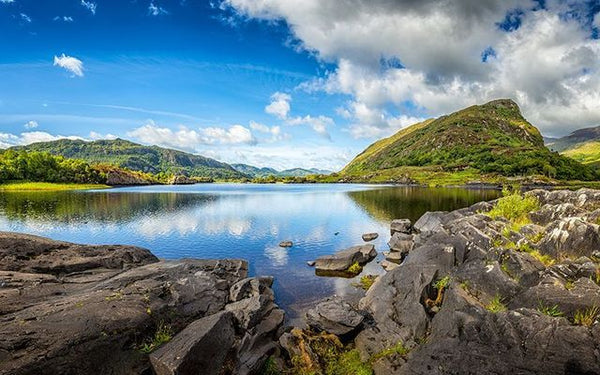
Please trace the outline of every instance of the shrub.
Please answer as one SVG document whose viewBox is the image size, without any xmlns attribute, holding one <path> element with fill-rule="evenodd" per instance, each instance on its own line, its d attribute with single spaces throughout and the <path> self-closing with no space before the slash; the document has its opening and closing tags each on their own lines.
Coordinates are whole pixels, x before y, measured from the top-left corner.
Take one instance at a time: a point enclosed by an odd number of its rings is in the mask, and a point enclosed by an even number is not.
<svg viewBox="0 0 600 375">
<path fill-rule="evenodd" d="M 533 196 L 522 195 L 516 190 L 503 189 L 504 196 L 498 200 L 495 206 L 486 214 L 495 220 L 501 217 L 508 219 L 513 224 L 512 229 L 516 231 L 522 226 L 531 223 L 527 215 L 531 212 L 537 210 L 539 207 L 539 202 L 537 198 Z"/>
<path fill-rule="evenodd" d="M 347 270 L 347 272 L 352 274 L 357 275 L 361 273 L 362 271 L 362 267 L 358 262 L 354 262 Z"/>
</svg>

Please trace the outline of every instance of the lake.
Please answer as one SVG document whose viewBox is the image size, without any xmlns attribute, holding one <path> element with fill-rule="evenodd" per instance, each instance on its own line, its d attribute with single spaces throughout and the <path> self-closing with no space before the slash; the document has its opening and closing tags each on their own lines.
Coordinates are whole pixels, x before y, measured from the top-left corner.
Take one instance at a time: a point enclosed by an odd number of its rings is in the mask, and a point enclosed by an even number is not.
<svg viewBox="0 0 600 375">
<path fill-rule="evenodd" d="M 94 244 L 127 244 L 148 248 L 159 257 L 169 259 L 187 258 L 240 258 L 248 260 L 250 275 L 271 275 L 275 277 L 274 289 L 278 302 L 286 311 L 289 323 L 297 322 L 305 309 L 321 298 L 335 294 L 352 297 L 360 294 L 354 285 L 359 277 L 352 279 L 319 277 L 306 262 L 347 247 L 364 243 L 360 237 L 367 232 L 377 232 L 381 235 L 374 243 L 379 252 L 388 250 L 390 220 L 397 218 L 408 218 L 414 221 L 427 211 L 459 209 L 480 201 L 498 198 L 500 192 L 488 189 L 428 188 L 349 184 L 273 184 L 265 185 L 243 184 L 200 184 L 196 185 L 133 187 L 96 191 L 38 192 L 0 192 L 0 230 L 29 233 L 66 241 Z M 378 263 L 382 258 L 381 253 L 377 259 L 366 266 L 362 274 L 379 274 L 384 272 Z M 290 249 L 277 246 L 283 240 L 291 240 L 295 244 Z"/>
</svg>

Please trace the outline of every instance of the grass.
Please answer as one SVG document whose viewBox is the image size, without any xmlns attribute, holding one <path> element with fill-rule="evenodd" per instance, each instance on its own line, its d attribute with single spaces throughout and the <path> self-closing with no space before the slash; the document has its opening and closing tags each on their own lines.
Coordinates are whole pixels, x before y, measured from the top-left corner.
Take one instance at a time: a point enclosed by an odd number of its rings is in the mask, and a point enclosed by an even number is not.
<svg viewBox="0 0 600 375">
<path fill-rule="evenodd" d="M 536 197 L 523 195 L 516 189 L 503 189 L 503 197 L 499 199 L 494 207 L 486 214 L 494 219 L 504 218 L 510 221 L 512 230 L 517 231 L 523 226 L 531 223 L 528 214 L 539 209 L 540 205 Z"/>
<path fill-rule="evenodd" d="M 265 362 L 259 373 L 261 375 L 281 375 L 281 372 L 278 367 L 273 357 L 271 355 Z"/>
<path fill-rule="evenodd" d="M 110 188 L 110 186 L 99 184 L 83 184 L 61 183 L 32 182 L 31 182 L 11 182 L 0 184 L 0 191 L 53 191 L 76 190 L 103 189 Z"/>
<path fill-rule="evenodd" d="M 518 251 L 525 252 L 529 254 L 539 261 L 545 266 L 547 267 L 551 266 L 556 263 L 556 259 L 549 255 L 540 253 L 540 252 L 532 247 L 528 243 L 524 243 L 515 249 Z"/>
<path fill-rule="evenodd" d="M 162 321 L 158 326 L 156 331 L 153 337 L 150 341 L 143 344 L 139 350 L 141 353 L 148 354 L 152 352 L 165 343 L 171 341 L 173 333 L 170 325 L 165 324 Z"/>
<path fill-rule="evenodd" d="M 410 349 L 404 346 L 403 342 L 398 342 L 397 344 L 392 347 L 385 349 L 380 352 L 373 355 L 371 359 L 371 363 L 381 358 L 386 357 L 392 355 L 399 355 L 403 357 L 405 357 L 410 351 Z"/>
<path fill-rule="evenodd" d="M 574 315 L 573 320 L 574 324 L 589 327 L 593 325 L 597 319 L 600 313 L 600 308 L 597 306 L 593 306 L 583 310 L 577 310 Z"/>
<path fill-rule="evenodd" d="M 486 310 L 487 310 L 493 313 L 497 313 L 505 311 L 507 311 L 507 308 L 502 301 L 501 295 L 497 294 L 496 294 L 489 303 L 485 306 Z"/>
<path fill-rule="evenodd" d="M 363 268 L 358 262 L 354 262 L 347 270 L 348 273 L 355 275 L 357 275 L 361 273 Z"/>
<path fill-rule="evenodd" d="M 585 164 L 594 163 L 600 161 L 600 141 L 590 141 L 578 145 L 562 153 L 562 154 L 578 161 Z"/>
<path fill-rule="evenodd" d="M 539 301 L 537 310 L 541 313 L 547 315 L 551 317 L 560 317 L 564 316 L 564 314 L 560 309 L 558 304 L 551 306 L 547 305 L 541 301 Z"/>
<path fill-rule="evenodd" d="M 434 285 L 434 286 L 438 291 L 440 290 L 444 290 L 449 284 L 451 280 L 450 276 L 446 276 L 441 279 L 437 281 Z"/>
<path fill-rule="evenodd" d="M 359 282 L 355 285 L 365 290 L 369 290 L 376 280 L 378 276 L 376 275 L 365 275 L 360 278 Z"/>
<path fill-rule="evenodd" d="M 328 363 L 324 373 L 327 375 L 372 375 L 373 371 L 368 363 L 363 363 L 360 359 L 360 355 L 357 349 L 353 349 L 342 353 L 341 353 L 335 361 Z"/>
</svg>

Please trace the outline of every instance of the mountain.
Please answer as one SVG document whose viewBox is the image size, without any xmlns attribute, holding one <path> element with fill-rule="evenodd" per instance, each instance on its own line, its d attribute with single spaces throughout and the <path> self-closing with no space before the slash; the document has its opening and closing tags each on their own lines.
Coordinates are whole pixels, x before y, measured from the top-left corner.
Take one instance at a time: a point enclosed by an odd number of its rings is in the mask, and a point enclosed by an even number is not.
<svg viewBox="0 0 600 375">
<path fill-rule="evenodd" d="M 477 179 L 484 175 L 511 176 L 521 176 L 542 175 L 563 180 L 590 180 L 597 177 L 593 170 L 546 148 L 540 132 L 522 116 L 518 105 L 510 99 L 500 99 L 481 105 L 477 105 L 434 119 L 430 119 L 403 129 L 391 137 L 380 140 L 371 145 L 346 166 L 339 174 L 350 178 L 362 176 L 372 180 L 379 175 L 394 177 L 402 175 L 409 177 L 419 173 L 446 173 L 441 177 L 446 178 L 454 174 L 462 175 Z"/>
<path fill-rule="evenodd" d="M 277 177 L 304 177 L 310 175 L 329 174 L 333 172 L 324 170 L 314 168 L 310 169 L 296 168 L 279 171 L 272 168 L 268 168 L 264 167 L 262 168 L 249 165 L 245 164 L 232 164 L 232 167 L 238 171 L 254 178 L 259 178 L 272 176 Z"/>
<path fill-rule="evenodd" d="M 145 146 L 121 139 L 109 140 L 101 140 L 89 142 L 80 140 L 61 139 L 56 141 L 35 143 L 25 146 L 14 147 L 11 149 L 20 150 L 46 152 L 56 155 L 61 155 L 67 158 L 81 159 L 93 164 L 113 164 L 119 167 L 146 173 L 159 174 L 163 173 L 186 174 L 192 177 L 207 177 L 220 179 L 241 178 L 246 176 L 225 163 L 220 162 L 210 158 L 156 146 Z"/>
<path fill-rule="evenodd" d="M 555 139 L 551 141 L 546 143 L 549 148 L 555 151 L 562 152 L 574 148 L 583 143 L 591 141 L 600 141 L 600 126 L 588 128 L 580 129 L 573 132 L 567 136 L 561 138 Z"/>
</svg>

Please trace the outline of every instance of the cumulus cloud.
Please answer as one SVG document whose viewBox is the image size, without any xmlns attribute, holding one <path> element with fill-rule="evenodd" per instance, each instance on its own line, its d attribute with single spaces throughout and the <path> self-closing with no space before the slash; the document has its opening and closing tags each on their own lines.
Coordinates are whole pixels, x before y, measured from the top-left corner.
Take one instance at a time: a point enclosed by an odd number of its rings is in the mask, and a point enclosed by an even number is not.
<svg viewBox="0 0 600 375">
<path fill-rule="evenodd" d="M 132 137 L 144 143 L 158 145 L 191 151 L 196 151 L 200 145 L 213 145 L 224 144 L 228 145 L 241 144 L 251 145 L 256 144 L 256 140 L 249 129 L 239 125 L 233 125 L 227 129 L 215 127 L 198 128 L 197 130 L 182 126 L 175 130 L 166 127 L 162 127 L 151 121 L 146 124 L 127 133 L 128 137 Z"/>
<path fill-rule="evenodd" d="M 283 121 L 288 125 L 309 125 L 314 131 L 328 139 L 331 138 L 327 128 L 330 126 L 335 125 L 333 119 L 322 115 L 315 117 L 308 115 L 304 116 L 292 117 L 289 115 L 291 108 L 290 102 L 292 101 L 291 95 L 279 92 L 275 92 L 271 97 L 271 101 L 265 108 L 265 112 L 274 116 Z"/>
<path fill-rule="evenodd" d="M 574 0 L 537 2 L 526 0 L 443 1 L 431 0 L 342 0 L 334 2 L 307 0 L 300 3 L 283 0 L 224 0 L 225 11 L 233 10 L 238 16 L 273 21 L 285 20 L 296 42 L 292 44 L 315 55 L 318 59 L 335 64 L 335 69 L 325 76 L 304 85 L 304 89 L 346 94 L 351 97 L 348 106 L 340 111 L 353 119 L 353 133 L 357 136 L 393 131 L 394 126 L 406 121 L 406 104 L 427 116 L 436 116 L 469 105 L 501 97 L 516 98 L 528 118 L 548 134 L 568 133 L 578 127 L 600 123 L 600 40 L 592 38 L 592 27 L 600 22 L 598 14 L 590 14 L 591 9 L 587 3 Z M 390 112 L 385 110 L 391 105 L 397 110 Z"/>
<path fill-rule="evenodd" d="M 75 57 L 67 56 L 64 53 L 60 56 L 54 56 L 54 66 L 58 66 L 63 68 L 71 72 L 74 76 L 83 77 L 84 73 L 82 72 L 84 71 L 83 62 Z"/>
<path fill-rule="evenodd" d="M 291 95 L 279 92 L 275 92 L 271 97 L 271 102 L 265 108 L 265 112 L 269 114 L 273 115 L 280 119 L 286 119 L 290 111 L 290 107 Z"/>
<path fill-rule="evenodd" d="M 154 16 L 164 15 L 168 14 L 168 11 L 167 11 L 163 8 L 159 6 L 157 6 L 152 2 L 151 2 L 148 7 L 148 14 Z"/>
<path fill-rule="evenodd" d="M 0 3 L 7 4 L 13 3 L 16 1 L 14 0 L 0 0 Z"/>
<path fill-rule="evenodd" d="M 29 121 L 23 125 L 27 129 L 33 129 L 38 127 L 40 125 L 37 122 L 32 120 L 33 121 Z"/>
<path fill-rule="evenodd" d="M 251 120 L 249 125 L 252 130 L 262 133 L 270 135 L 270 139 L 265 140 L 270 143 L 285 140 L 287 140 L 291 138 L 289 134 L 281 132 L 281 126 L 272 126 L 270 127 L 266 125 L 252 121 Z"/>
<path fill-rule="evenodd" d="M 0 148 L 6 148 L 19 145 L 27 145 L 32 143 L 52 141 L 60 139 L 83 139 L 82 137 L 74 136 L 53 135 L 49 133 L 40 131 L 32 131 L 30 132 L 24 132 L 19 135 L 16 135 L 8 133 L 0 133 Z"/>
<path fill-rule="evenodd" d="M 109 133 L 107 134 L 103 134 L 93 131 L 91 131 L 89 135 L 89 139 L 92 140 L 99 140 L 104 139 L 109 140 L 113 140 L 118 138 L 117 136 Z"/>
<path fill-rule="evenodd" d="M 91 1 L 89 1 L 81 0 L 81 2 L 80 4 L 87 9 L 94 15 L 96 14 L 97 4 Z"/>
</svg>

